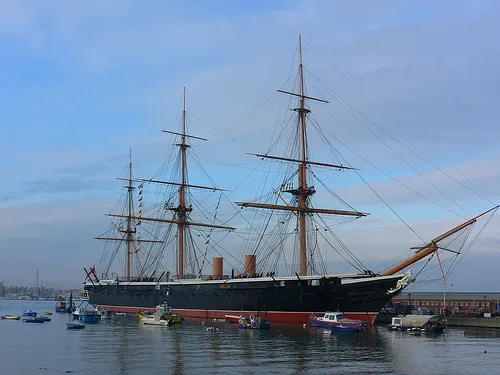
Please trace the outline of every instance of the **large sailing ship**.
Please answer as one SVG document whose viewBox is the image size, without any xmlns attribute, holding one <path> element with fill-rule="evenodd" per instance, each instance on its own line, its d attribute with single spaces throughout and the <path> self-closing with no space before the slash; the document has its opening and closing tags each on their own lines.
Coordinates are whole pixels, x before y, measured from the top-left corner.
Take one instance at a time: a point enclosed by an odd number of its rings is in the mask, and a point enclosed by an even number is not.
<svg viewBox="0 0 500 375">
<path fill-rule="evenodd" d="M 309 159 L 308 121 L 311 111 L 307 103 L 311 101 L 326 102 L 306 95 L 305 91 L 301 41 L 299 36 L 298 92 L 277 90 L 299 101 L 293 110 L 296 116 L 295 128 L 296 140 L 292 154 L 283 156 L 255 154 L 258 158 L 293 165 L 296 181 L 283 183 L 276 192 L 277 201 L 272 203 L 250 202 L 236 202 L 241 207 L 288 215 L 296 224 L 297 272 L 289 276 L 281 276 L 276 272 L 258 266 L 257 247 L 245 256 L 240 268 L 233 268 L 230 275 L 224 275 L 224 260 L 221 256 L 212 258 L 213 272 L 209 275 L 202 275 L 199 259 L 194 253 L 187 254 L 187 248 L 194 243 L 189 232 L 195 228 L 212 231 L 235 231 L 233 227 L 215 219 L 211 223 L 193 219 L 193 206 L 190 201 L 191 190 L 219 191 L 216 187 L 189 184 L 188 178 L 187 159 L 188 142 L 205 139 L 187 133 L 186 97 L 184 92 L 184 105 L 180 132 L 165 131 L 180 138 L 177 144 L 179 167 L 176 181 L 133 178 L 131 158 L 126 188 L 125 212 L 108 215 L 120 223 L 113 223 L 113 229 L 120 234 L 116 236 L 103 235 L 97 239 L 125 245 L 125 276 L 109 275 L 109 265 L 104 270 L 93 267 L 88 271 L 84 286 L 93 305 L 107 310 L 123 312 L 153 311 L 158 304 L 167 302 L 175 312 L 185 317 L 208 318 L 223 318 L 226 314 L 264 312 L 270 322 L 306 323 L 311 314 L 320 314 L 330 311 L 342 311 L 346 317 L 373 323 L 384 304 L 406 287 L 413 280 L 411 271 L 403 272 L 413 264 L 444 249 L 440 244 L 447 239 L 473 226 L 479 218 L 496 211 L 497 206 L 455 227 L 417 248 L 414 255 L 378 274 L 368 270 L 347 274 L 331 274 L 320 272 L 313 265 L 310 219 L 314 217 L 328 215 L 351 218 L 365 217 L 366 213 L 350 209 L 343 210 L 312 207 L 312 197 L 316 191 L 309 179 L 309 173 L 316 167 L 347 171 L 354 168 L 345 165 L 313 161 Z M 175 203 L 171 194 L 159 205 L 162 215 L 144 215 L 142 209 L 142 189 L 144 185 L 155 184 L 169 188 L 177 195 Z M 163 259 L 160 252 L 172 247 L 176 249 L 176 273 L 172 275 L 165 269 L 157 273 L 157 268 L 151 273 L 151 266 Z M 144 223 L 152 223 L 171 228 L 150 232 L 150 239 L 141 239 L 137 233 Z M 155 255 L 151 252 L 140 263 L 138 257 L 144 245 L 159 248 Z M 139 213 L 134 210 L 134 191 L 139 191 Z M 188 263 L 197 265 L 198 273 L 186 272 Z M 132 259 L 137 259 L 135 274 L 132 269 Z M 283 199 L 283 194 L 289 194 L 290 200 Z M 117 245 L 111 257 L 116 258 Z"/>
</svg>

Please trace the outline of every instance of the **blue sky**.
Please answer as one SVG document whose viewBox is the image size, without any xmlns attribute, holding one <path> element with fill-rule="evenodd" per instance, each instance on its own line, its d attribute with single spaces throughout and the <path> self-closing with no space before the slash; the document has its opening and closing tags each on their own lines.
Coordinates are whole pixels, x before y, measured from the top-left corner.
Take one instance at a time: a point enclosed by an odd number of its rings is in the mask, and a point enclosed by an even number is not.
<svg viewBox="0 0 500 375">
<path fill-rule="evenodd" d="M 498 106 L 500 49 L 493 36 L 498 35 L 500 8 L 495 1 L 422 1 L 417 3 L 356 1 L 351 3 L 324 1 L 266 1 L 236 2 L 234 1 L 149 2 L 146 6 L 130 1 L 87 2 L 78 5 L 61 2 L 4 1 L 0 6 L 0 90 L 1 156 L 0 217 L 5 226 L 2 236 L 0 279 L 12 283 L 31 280 L 38 266 L 42 275 L 57 274 L 53 283 L 79 283 L 83 267 L 100 257 L 102 243 L 92 240 L 107 224 L 103 214 L 112 208 L 121 186 L 114 178 L 126 174 L 128 147 L 133 147 L 136 174 L 148 177 L 158 168 L 173 141 L 158 130 L 177 124 L 183 86 L 187 86 L 191 130 L 210 139 L 196 150 L 202 155 L 234 166 L 228 171 L 216 163 L 205 166 L 219 185 L 234 190 L 258 163 L 244 153 L 268 150 L 269 140 L 261 136 L 274 126 L 282 98 L 274 93 L 288 79 L 299 32 L 304 38 L 306 69 L 400 141 L 461 181 L 463 175 L 495 201 L 498 197 Z M 414 170 L 421 172 L 473 214 L 488 208 L 491 204 L 451 180 L 375 128 L 374 132 L 414 166 L 412 170 L 330 97 L 331 106 L 315 106 L 315 114 L 328 131 L 385 172 L 438 199 L 447 200 L 424 184 Z M 344 174 L 328 178 L 327 182 L 358 209 L 372 212 L 366 229 L 385 227 L 376 234 L 381 243 L 397 228 L 401 234 L 388 245 L 388 253 L 373 255 L 373 245 L 345 232 L 345 241 L 375 263 L 392 256 L 413 245 L 414 238 L 354 176 Z M 432 206 L 424 207 L 416 196 L 396 186 L 385 176 L 340 144 L 335 144 L 350 163 L 362 169 L 363 175 L 425 238 L 458 223 L 461 218 Z M 478 249 L 484 257 L 498 250 L 500 233 L 495 227 L 485 234 L 487 241 Z M 253 199 L 258 181 L 256 177 L 233 193 L 235 200 Z M 316 148 L 313 157 L 323 160 L 329 157 L 323 148 Z M 311 84 L 310 95 L 326 95 Z"/>
</svg>

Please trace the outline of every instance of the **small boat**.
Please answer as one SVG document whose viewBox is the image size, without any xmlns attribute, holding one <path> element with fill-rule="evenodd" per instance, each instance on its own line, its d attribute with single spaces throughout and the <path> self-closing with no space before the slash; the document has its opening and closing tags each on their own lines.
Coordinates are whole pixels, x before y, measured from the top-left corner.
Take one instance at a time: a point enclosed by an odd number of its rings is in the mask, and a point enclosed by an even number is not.
<svg viewBox="0 0 500 375">
<path fill-rule="evenodd" d="M 101 320 L 101 316 L 98 312 L 94 310 L 95 311 L 82 311 L 79 315 L 79 321 L 85 323 L 97 323 Z"/>
<path fill-rule="evenodd" d="M 37 312 L 35 311 L 30 310 L 32 309 L 23 309 L 22 312 L 22 316 L 29 317 L 35 317 L 37 316 Z"/>
<path fill-rule="evenodd" d="M 49 316 L 53 314 L 52 312 L 46 312 L 48 311 L 44 312 L 45 317 L 46 316 Z"/>
<path fill-rule="evenodd" d="M 4 315 L 6 316 L 1 316 L 1 319 L 4 320 L 20 320 L 20 316 L 10 315 Z"/>
<path fill-rule="evenodd" d="M 333 331 L 351 332 L 363 330 L 368 328 L 368 323 L 357 320 L 348 319 L 344 318 L 343 313 L 339 312 L 326 312 L 323 317 L 315 317 L 313 314 L 310 319 L 311 325 L 314 327 L 320 327 L 329 328 Z"/>
<path fill-rule="evenodd" d="M 26 317 L 22 319 L 23 323 L 43 323 L 46 321 L 43 318 L 39 317 Z"/>
<path fill-rule="evenodd" d="M 241 315 L 237 316 L 238 315 L 225 315 L 225 320 L 230 323 L 239 323 L 240 318 L 244 317 Z"/>
<path fill-rule="evenodd" d="M 42 315 L 37 318 L 44 320 L 46 322 L 52 321 L 50 320 L 52 319 L 48 316 Z"/>
<path fill-rule="evenodd" d="M 172 313 L 170 306 L 166 303 L 156 306 L 156 310 L 152 315 L 147 315 L 140 313 L 137 314 L 140 320 L 140 323 L 147 325 L 152 325 L 171 326 L 176 323 L 181 323 L 184 319 L 178 314 Z"/>
<path fill-rule="evenodd" d="M 63 297 L 59 297 L 62 299 L 57 301 L 56 300 L 56 304 L 55 309 L 56 313 L 66 313 L 67 311 L 67 306 L 66 302 Z"/>
<path fill-rule="evenodd" d="M 78 320 L 81 314 L 82 315 L 84 312 L 84 310 L 79 307 L 78 307 L 73 311 L 72 315 L 74 320 Z"/>
<path fill-rule="evenodd" d="M 269 321 L 264 320 L 263 321 L 259 315 L 256 315 L 258 316 L 252 314 L 248 317 L 240 317 L 239 322 L 239 327 L 243 329 L 269 329 L 270 325 Z"/>
<path fill-rule="evenodd" d="M 77 330 L 79 329 L 83 329 L 85 328 L 85 324 L 73 322 L 67 322 L 66 325 L 67 325 L 67 329 Z"/>
<path fill-rule="evenodd" d="M 431 333 L 443 333 L 446 327 L 443 321 L 443 317 L 439 315 L 407 315 L 403 316 L 393 317 L 389 330 L 400 331 L 407 331 L 409 333 L 415 329 L 426 332 Z"/>
</svg>

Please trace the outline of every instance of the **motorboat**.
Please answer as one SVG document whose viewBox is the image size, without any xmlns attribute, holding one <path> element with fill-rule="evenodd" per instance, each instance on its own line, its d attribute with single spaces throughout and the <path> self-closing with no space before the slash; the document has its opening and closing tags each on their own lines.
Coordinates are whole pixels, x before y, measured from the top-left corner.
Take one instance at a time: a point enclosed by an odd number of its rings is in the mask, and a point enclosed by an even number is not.
<svg viewBox="0 0 500 375">
<path fill-rule="evenodd" d="M 318 327 L 329 328 L 333 331 L 359 331 L 368 328 L 368 323 L 358 320 L 348 319 L 344 317 L 342 312 L 326 312 L 323 317 L 318 317 L 311 315 L 310 322 L 313 327 Z"/>
<path fill-rule="evenodd" d="M 43 323 L 46 321 L 43 318 L 39 317 L 25 317 L 22 319 L 23 323 Z"/>
<path fill-rule="evenodd" d="M 6 316 L 1 316 L 1 319 L 4 320 L 20 320 L 20 316 L 12 315 L 4 315 Z"/>
<path fill-rule="evenodd" d="M 147 325 L 173 326 L 173 324 L 182 322 L 183 318 L 178 314 L 172 313 L 170 306 L 166 303 L 156 306 L 156 310 L 152 315 L 148 315 L 141 313 L 137 314 L 140 320 L 140 323 Z"/>
<path fill-rule="evenodd" d="M 248 317 L 241 316 L 239 320 L 239 327 L 243 329 L 269 329 L 270 325 L 269 321 L 261 319 L 260 315 L 255 315 L 253 314 Z"/>
<path fill-rule="evenodd" d="M 439 333 L 443 333 L 446 327 L 443 321 L 443 317 L 439 315 L 421 315 L 413 314 L 409 315 L 394 317 L 393 316 L 391 324 L 389 327 L 390 330 L 407 332 L 414 331 L 416 329 L 426 332 Z"/>
<path fill-rule="evenodd" d="M 80 329 L 84 329 L 85 328 L 85 324 L 74 322 L 67 322 L 66 325 L 67 325 L 67 329 L 76 330 Z"/>
</svg>

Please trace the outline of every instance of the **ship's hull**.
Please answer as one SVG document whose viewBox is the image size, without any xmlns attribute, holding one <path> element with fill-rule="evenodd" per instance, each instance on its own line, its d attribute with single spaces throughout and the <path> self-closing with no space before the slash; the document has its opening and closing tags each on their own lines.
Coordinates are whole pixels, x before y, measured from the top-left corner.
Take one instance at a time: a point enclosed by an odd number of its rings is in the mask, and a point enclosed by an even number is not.
<svg viewBox="0 0 500 375">
<path fill-rule="evenodd" d="M 362 320 L 373 324 L 380 310 L 387 301 L 399 292 L 398 282 L 405 275 L 377 276 L 355 275 L 294 277 L 216 280 L 185 280 L 178 282 L 148 282 L 107 280 L 84 284 L 89 294 L 91 304 L 106 310 L 134 313 L 140 311 L 154 311 L 156 306 L 167 301 L 175 313 L 187 318 L 224 319 L 225 315 L 236 315 L 259 312 L 270 322 L 297 323 L 305 324 L 309 322 L 311 314 L 323 314 L 328 311 L 342 311 L 347 318 Z"/>
</svg>

